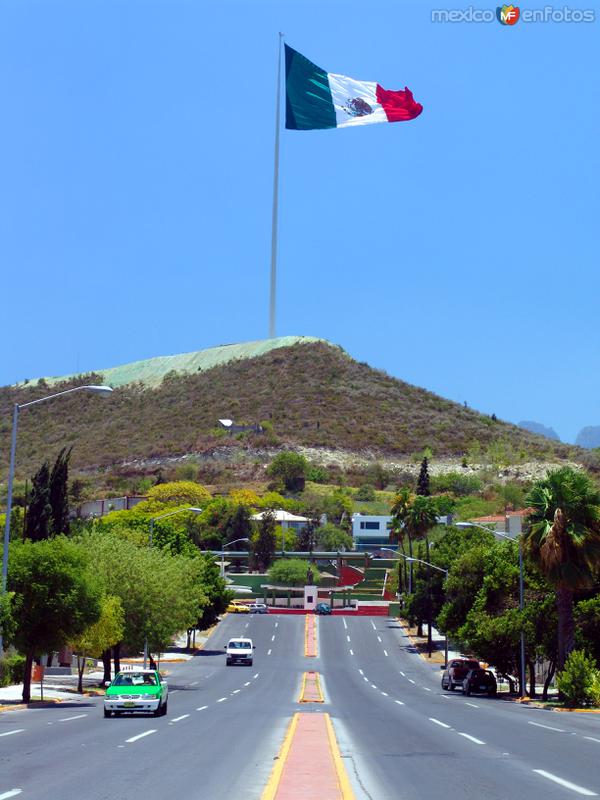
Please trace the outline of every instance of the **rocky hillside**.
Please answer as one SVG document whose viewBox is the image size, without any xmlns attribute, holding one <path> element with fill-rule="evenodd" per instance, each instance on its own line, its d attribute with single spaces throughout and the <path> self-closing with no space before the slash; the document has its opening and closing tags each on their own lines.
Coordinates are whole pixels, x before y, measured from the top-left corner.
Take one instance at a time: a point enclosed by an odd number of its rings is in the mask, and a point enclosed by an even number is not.
<svg viewBox="0 0 600 800">
<path fill-rule="evenodd" d="M 225 448 L 263 450 L 277 446 L 323 448 L 354 453 L 370 459 L 410 457 L 429 446 L 437 457 L 462 457 L 469 452 L 471 460 L 488 450 L 499 452 L 504 461 L 556 460 L 578 456 L 575 449 L 481 414 L 351 359 L 342 349 L 321 340 L 297 339 L 295 344 L 266 348 L 260 356 L 235 358 L 194 372 L 172 370 L 164 372 L 162 380 L 148 385 L 139 380 L 122 384 L 108 400 L 81 393 L 21 413 L 18 454 L 18 474 L 24 479 L 46 458 L 52 458 L 63 444 L 73 445 L 72 466 L 85 469 L 112 468 L 120 464 L 168 459 L 191 453 L 205 454 Z M 98 373 L 54 383 L 51 388 L 44 381 L 0 389 L 0 453 L 8 453 L 11 406 L 72 385 L 104 380 Z M 239 423 L 264 423 L 265 433 L 228 436 L 217 424 L 224 417 Z"/>
</svg>

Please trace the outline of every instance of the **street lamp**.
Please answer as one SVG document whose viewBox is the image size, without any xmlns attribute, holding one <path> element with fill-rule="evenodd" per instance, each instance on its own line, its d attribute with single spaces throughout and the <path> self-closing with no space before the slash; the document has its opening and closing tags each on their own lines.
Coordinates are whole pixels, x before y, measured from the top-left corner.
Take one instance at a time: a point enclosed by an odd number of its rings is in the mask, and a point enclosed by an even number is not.
<svg viewBox="0 0 600 800">
<path fill-rule="evenodd" d="M 523 625 L 523 621 L 521 621 L 520 646 L 520 695 L 522 699 L 526 696 L 525 689 L 525 635 Z M 519 536 L 519 608 L 521 612 L 521 618 L 524 608 L 524 582 L 523 553 L 522 536 Z M 485 526 L 470 522 L 455 522 L 454 526 L 460 528 L 477 528 L 514 542 L 514 538 L 502 532 L 485 527 Z"/>
<path fill-rule="evenodd" d="M 106 396 L 112 393 L 113 389 L 108 386 L 86 385 L 76 387 L 21 404 L 15 403 L 13 409 L 13 418 L 7 493 L 7 502 L 3 549 L 1 595 L 5 594 L 7 586 L 8 558 L 8 551 L 10 535 L 10 522 L 12 507 L 12 496 L 16 451 L 17 431 L 20 410 L 44 402 L 69 394 L 80 391 Z M 3 651 L 3 639 L 2 632 L 0 629 L 0 655 Z"/>
<path fill-rule="evenodd" d="M 180 508 L 151 518 L 150 521 L 149 536 L 148 547 L 151 548 L 153 543 L 153 534 L 155 521 L 167 518 L 183 512 L 191 512 L 197 514 L 202 512 L 202 509 L 195 507 L 187 507 L 185 508 Z M 144 653 L 143 657 L 144 659 L 143 666 L 145 670 L 147 666 L 148 650 L 148 640 L 146 635 L 144 646 Z"/>
<path fill-rule="evenodd" d="M 224 552 L 225 548 L 236 543 L 244 541 L 248 542 L 251 540 L 247 537 L 243 537 L 231 541 L 222 545 L 221 552 L 221 577 L 224 577 L 225 572 L 224 569 Z"/>
</svg>

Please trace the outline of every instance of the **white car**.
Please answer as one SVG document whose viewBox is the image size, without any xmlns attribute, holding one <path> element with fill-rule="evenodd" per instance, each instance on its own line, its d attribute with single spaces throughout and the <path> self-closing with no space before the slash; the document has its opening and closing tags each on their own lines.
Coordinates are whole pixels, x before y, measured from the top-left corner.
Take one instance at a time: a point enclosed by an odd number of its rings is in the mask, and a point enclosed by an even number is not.
<svg viewBox="0 0 600 800">
<path fill-rule="evenodd" d="M 226 666 L 240 663 L 251 666 L 253 662 L 253 651 L 255 648 L 251 639 L 240 637 L 230 639 L 226 646 Z"/>
</svg>

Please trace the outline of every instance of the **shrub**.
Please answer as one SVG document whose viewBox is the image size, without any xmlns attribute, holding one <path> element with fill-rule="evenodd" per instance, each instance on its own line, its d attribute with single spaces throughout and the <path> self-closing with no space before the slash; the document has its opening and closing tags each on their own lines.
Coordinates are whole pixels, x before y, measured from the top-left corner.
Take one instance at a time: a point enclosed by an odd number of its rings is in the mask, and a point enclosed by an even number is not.
<svg viewBox="0 0 600 800">
<path fill-rule="evenodd" d="M 329 480 L 329 474 L 327 470 L 323 467 L 316 465 L 309 465 L 309 466 L 306 472 L 306 480 L 311 481 L 315 483 L 326 484 Z"/>
<path fill-rule="evenodd" d="M 557 679 L 558 688 L 567 706 L 572 707 L 580 707 L 595 704 L 600 700 L 600 674 L 593 659 L 585 654 L 584 650 L 573 650 L 566 661 L 564 670 L 558 674 Z"/>
<path fill-rule="evenodd" d="M 318 585 L 320 581 L 320 574 L 315 565 L 305 559 L 280 559 L 275 562 L 269 570 L 268 576 L 270 583 L 286 586 L 303 586 L 306 584 L 308 568 L 311 568 L 313 575 L 313 584 Z"/>
<path fill-rule="evenodd" d="M 0 687 L 23 683 L 25 661 L 25 657 L 18 653 L 14 652 L 12 653 L 8 652 L 2 657 L 0 657 Z"/>
<path fill-rule="evenodd" d="M 376 499 L 375 488 L 370 484 L 364 484 L 357 489 L 354 495 L 354 499 L 358 501 L 367 502 L 372 502 Z"/>
<path fill-rule="evenodd" d="M 467 475 L 457 472 L 449 472 L 445 474 L 431 477 L 431 490 L 435 493 L 450 492 L 458 496 L 466 496 L 478 493 L 482 488 L 482 482 L 478 477 L 471 475 Z"/>
</svg>

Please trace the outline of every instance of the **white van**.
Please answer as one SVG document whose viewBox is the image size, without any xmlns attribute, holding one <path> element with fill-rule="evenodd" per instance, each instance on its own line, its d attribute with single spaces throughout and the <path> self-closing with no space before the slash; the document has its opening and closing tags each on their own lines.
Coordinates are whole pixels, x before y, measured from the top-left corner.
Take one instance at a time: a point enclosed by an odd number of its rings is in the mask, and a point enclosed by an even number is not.
<svg viewBox="0 0 600 800">
<path fill-rule="evenodd" d="M 226 646 L 226 662 L 227 666 L 238 663 L 245 664 L 251 666 L 253 662 L 253 651 L 255 648 L 250 638 L 231 638 Z"/>
</svg>

